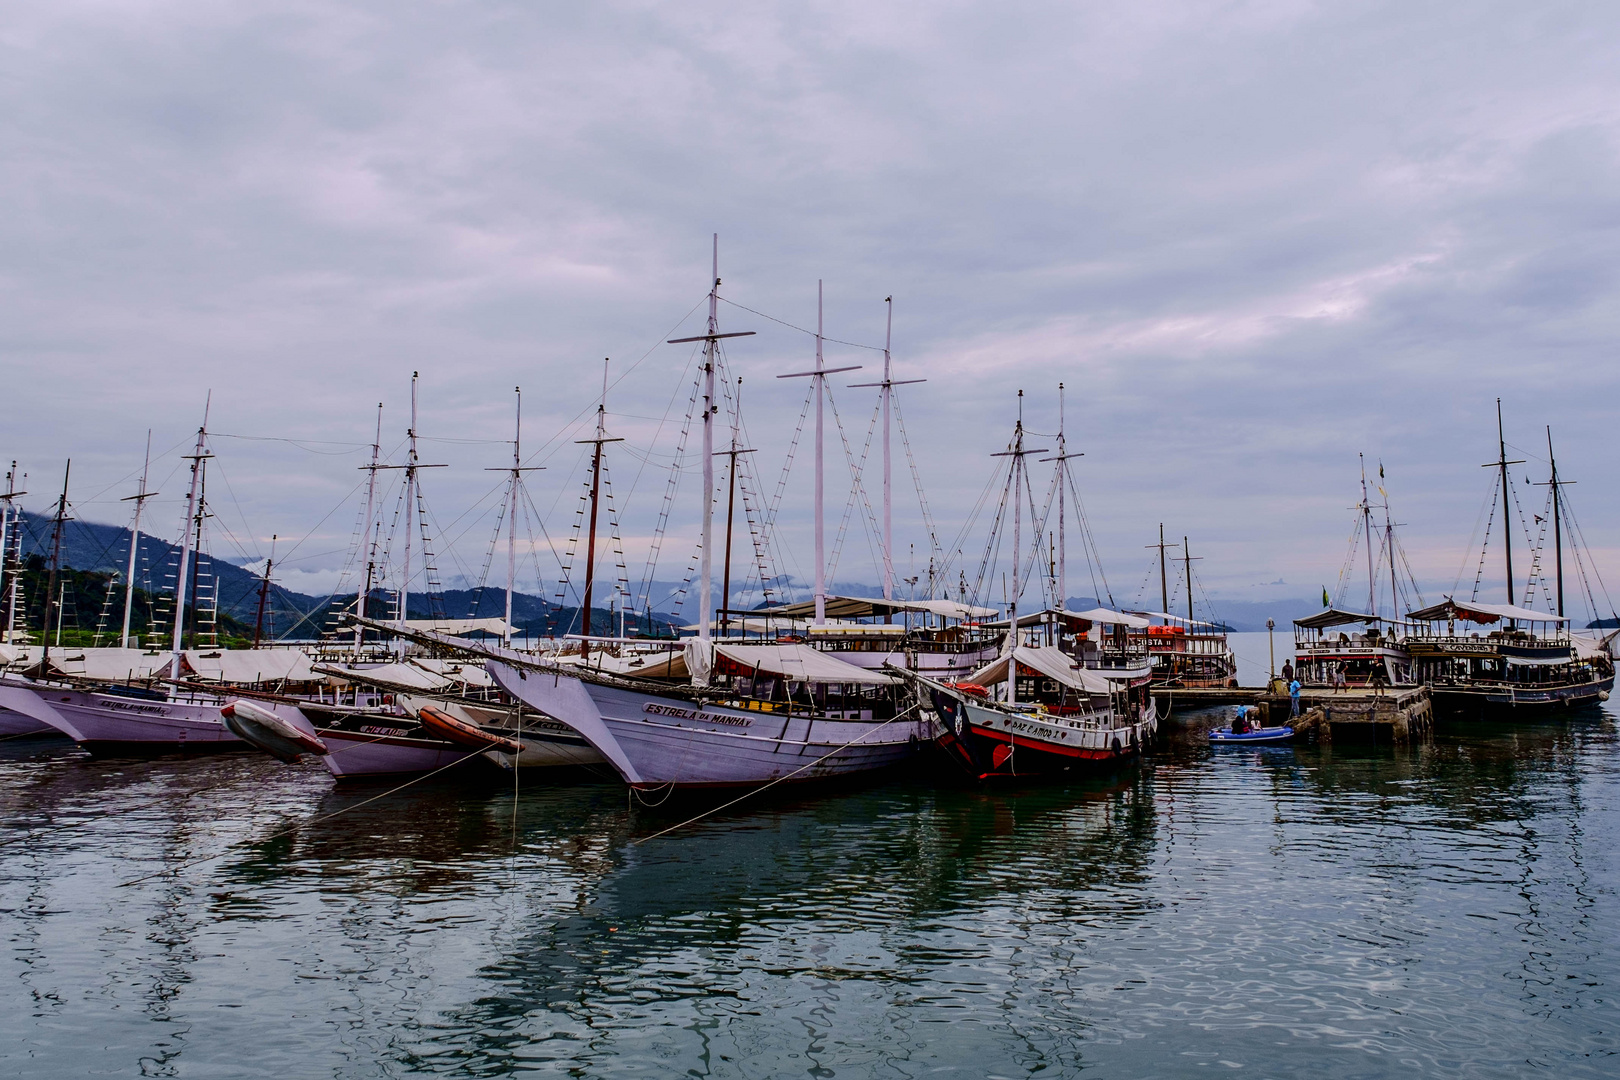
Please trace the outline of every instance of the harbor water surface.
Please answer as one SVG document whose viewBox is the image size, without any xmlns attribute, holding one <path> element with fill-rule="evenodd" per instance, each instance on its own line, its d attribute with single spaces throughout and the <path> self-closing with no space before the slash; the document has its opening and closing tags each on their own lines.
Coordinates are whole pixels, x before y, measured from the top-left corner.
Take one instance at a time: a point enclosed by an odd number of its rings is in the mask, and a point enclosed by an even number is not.
<svg viewBox="0 0 1620 1080">
<path fill-rule="evenodd" d="M 0 745 L 0 905 L 6 922 L 0 1068 L 8 1076 L 497 1076 L 534 1071 L 580 1076 L 847 1077 L 1238 1074 L 1254 1076 L 1611 1076 L 1620 1070 L 1620 749 L 1611 715 L 1594 709 L 1541 725 L 1444 729 L 1431 748 L 1209 748 L 1201 735 L 1214 716 L 1179 718 L 1148 762 L 1081 782 L 993 788 L 899 780 L 830 792 L 771 794 L 655 839 L 680 813 L 628 805 L 624 788 L 605 782 L 548 788 L 441 778 L 387 794 L 387 785 L 336 789 L 325 771 L 241 755 L 199 760 L 93 761 L 65 744 L 22 739 Z"/>
</svg>

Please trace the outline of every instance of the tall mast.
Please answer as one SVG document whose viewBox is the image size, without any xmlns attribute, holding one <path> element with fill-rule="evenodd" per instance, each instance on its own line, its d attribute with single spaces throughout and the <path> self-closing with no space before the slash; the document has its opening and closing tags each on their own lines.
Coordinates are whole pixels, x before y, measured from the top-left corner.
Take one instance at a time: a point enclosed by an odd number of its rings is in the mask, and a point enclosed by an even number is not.
<svg viewBox="0 0 1620 1080">
<path fill-rule="evenodd" d="M 3 496 L 4 506 L 0 508 L 0 596 L 6 597 L 7 613 L 5 632 L 0 638 L 0 642 L 10 642 L 15 628 L 16 603 L 19 577 L 21 572 L 20 559 L 13 565 L 10 553 L 20 535 L 20 511 L 14 510 L 14 500 L 27 492 L 16 491 L 17 473 L 17 463 L 14 459 L 7 474 L 7 489 Z M 13 519 L 17 524 L 17 532 L 13 533 L 10 528 Z M 9 576 L 5 573 L 9 564 L 12 568 Z"/>
<path fill-rule="evenodd" d="M 1057 532 L 1055 584 L 1057 593 L 1057 609 L 1063 611 L 1067 599 L 1066 554 L 1066 488 L 1069 480 L 1067 462 L 1070 458 L 1084 456 L 1083 453 L 1069 454 L 1066 449 L 1065 420 L 1065 384 L 1059 383 L 1060 424 L 1056 438 L 1057 451 L 1054 457 L 1041 460 L 1055 462 L 1057 471 L 1059 524 Z M 1162 528 L 1161 524 L 1161 585 L 1163 586 L 1162 542 Z"/>
<path fill-rule="evenodd" d="M 1057 436 L 1058 502 L 1059 518 L 1057 534 L 1057 607 L 1060 611 L 1065 609 L 1067 596 L 1066 579 L 1066 506 L 1065 500 L 1066 474 L 1066 446 L 1064 428 L 1065 417 L 1064 384 L 1059 382 L 1059 405 L 1060 421 Z"/>
<path fill-rule="evenodd" d="M 170 679 L 179 679 L 182 647 L 187 586 L 190 571 L 192 540 L 192 521 L 198 512 L 197 502 L 202 463 L 210 456 L 205 450 L 206 426 L 211 405 L 211 391 L 205 402 L 205 415 L 203 423 L 199 428 L 194 453 L 186 457 L 191 463 L 191 478 L 187 501 L 187 509 L 182 532 L 182 547 L 175 587 L 175 604 Z"/>
<path fill-rule="evenodd" d="M 1149 549 L 1157 548 L 1159 555 L 1161 578 L 1161 613 L 1168 614 L 1168 600 L 1167 571 L 1165 551 L 1169 547 L 1179 546 L 1166 543 L 1164 537 L 1164 524 L 1159 523 L 1159 543 L 1145 546 Z"/>
<path fill-rule="evenodd" d="M 814 625 L 824 625 L 826 593 L 824 546 L 824 415 L 825 381 L 828 374 L 857 369 L 859 365 L 828 369 L 824 366 L 823 347 L 823 282 L 818 279 L 817 329 L 815 336 L 815 368 L 810 371 L 783 375 L 778 378 L 811 377 L 815 400 L 814 538 L 815 560 Z"/>
<path fill-rule="evenodd" d="M 718 406 L 715 397 L 716 383 L 715 368 L 718 327 L 717 310 L 719 279 L 718 270 L 718 234 L 712 236 L 711 289 L 709 294 L 707 332 L 704 348 L 704 401 L 702 457 L 702 504 L 700 534 L 701 565 L 700 572 L 698 637 L 706 646 L 711 639 L 712 583 L 713 452 L 713 419 Z"/>
<path fill-rule="evenodd" d="M 383 404 L 379 402 L 377 410 L 376 434 L 372 446 L 370 466 L 361 466 L 368 470 L 366 511 L 361 542 L 366 555 L 366 570 L 356 598 L 356 613 L 359 618 L 365 618 L 367 602 L 374 582 L 376 546 L 373 519 L 377 472 L 379 468 L 380 446 Z M 354 652 L 359 653 L 363 643 L 364 626 L 357 622 L 355 629 Z"/>
<path fill-rule="evenodd" d="M 47 669 L 50 646 L 50 622 L 52 607 L 56 609 L 58 621 L 58 635 L 60 635 L 61 601 L 58 589 L 62 537 L 66 516 L 68 485 L 72 459 L 68 459 L 64 473 L 63 487 L 54 521 L 52 546 L 53 550 L 47 588 L 45 613 L 41 637 L 43 648 L 41 663 L 42 673 Z"/>
<path fill-rule="evenodd" d="M 1022 421 L 1023 390 L 1018 390 L 1018 409 L 1014 435 L 1009 450 L 992 456 L 1008 456 L 1012 458 L 1009 479 L 1009 487 L 1014 503 L 1012 559 L 1013 563 L 1012 583 L 1008 599 L 1009 610 L 1008 681 L 1008 703 L 1015 704 L 1017 700 L 1016 680 L 1017 676 L 1016 649 L 1018 641 L 1018 601 L 1021 595 L 1021 513 L 1024 469 L 1023 458 L 1029 454 L 1045 453 L 1044 449 L 1026 449 L 1023 444 L 1024 432 Z"/>
<path fill-rule="evenodd" d="M 1018 618 L 1018 602 L 1021 591 L 1021 524 L 1023 449 L 1022 409 L 1023 392 L 1020 388 L 1018 392 L 1018 418 L 1015 429 L 1012 469 L 1014 512 L 1014 526 L 1012 552 L 1012 586 L 1009 602 L 1009 616 L 1010 634 L 1013 648 L 1009 656 L 1008 683 L 1009 691 L 1008 702 L 1015 705 L 1017 699 L 1017 669 L 1016 650 L 1019 635 Z"/>
<path fill-rule="evenodd" d="M 513 447 L 513 463 L 508 512 L 508 570 L 505 594 L 505 611 L 502 638 L 503 645 L 510 647 L 513 613 L 513 594 L 515 586 L 516 553 L 515 532 L 515 519 L 517 511 L 518 485 L 521 474 L 521 387 L 515 387 L 515 421 Z"/>
<path fill-rule="evenodd" d="M 883 376 L 882 382 L 871 384 L 852 384 L 852 388 L 879 387 L 882 414 L 883 482 L 883 594 L 885 600 L 893 600 L 895 576 L 893 554 L 891 426 L 892 387 L 927 381 L 923 379 L 893 380 L 891 376 L 892 309 L 893 295 L 885 298 L 887 313 Z"/>
<path fill-rule="evenodd" d="M 1373 562 L 1373 555 L 1371 547 L 1371 524 L 1370 503 L 1366 481 L 1364 454 L 1357 453 L 1360 461 L 1362 498 L 1360 508 L 1363 517 L 1367 551 L 1369 601 L 1367 614 L 1377 616 Z"/>
<path fill-rule="evenodd" d="M 1565 615 L 1561 535 L 1561 501 L 1560 488 L 1569 482 L 1561 481 L 1557 472 L 1549 425 L 1547 431 L 1550 471 L 1549 485 L 1552 491 L 1552 510 L 1555 539 L 1556 613 L 1561 617 Z"/>
<path fill-rule="evenodd" d="M 815 374 L 813 378 L 815 389 L 815 450 L 814 489 L 815 569 L 814 625 L 824 625 L 826 592 L 824 544 L 824 414 L 825 380 L 823 353 L 823 282 L 818 278 L 818 298 L 817 329 L 815 339 Z"/>
<path fill-rule="evenodd" d="M 145 501 L 157 493 L 147 491 L 150 459 L 151 429 L 148 433 L 145 460 L 138 493 L 120 501 L 135 501 L 134 521 L 132 525 L 128 566 L 125 579 L 126 589 L 120 644 L 121 648 L 128 649 L 131 625 L 134 591 L 134 577 L 140 534 L 140 520 Z"/>
<path fill-rule="evenodd" d="M 1392 621 L 1400 618 L 1400 608 L 1398 596 L 1392 520 L 1387 491 L 1383 486 L 1384 476 L 1383 466 L 1380 461 L 1379 470 L 1380 481 L 1379 490 L 1383 497 L 1386 516 L 1386 547 L 1391 578 L 1390 582 L 1392 601 Z"/>
<path fill-rule="evenodd" d="M 1190 546 L 1188 542 L 1188 538 L 1184 536 L 1183 546 L 1185 570 L 1187 580 L 1188 618 L 1188 625 L 1187 632 L 1191 635 L 1194 618 L 1193 606 L 1194 602 L 1191 563 L 1194 559 L 1190 554 Z"/>
<path fill-rule="evenodd" d="M 739 447 L 740 421 L 740 406 L 742 378 L 738 377 L 735 410 L 732 420 L 730 450 L 724 453 L 729 459 L 727 516 L 723 568 L 721 606 L 722 610 L 721 623 L 723 635 L 729 633 L 730 598 L 734 511 L 736 487 L 737 461 L 739 456 L 754 451 Z"/>
<path fill-rule="evenodd" d="M 1501 398 L 1496 398 L 1499 432 L 1499 461 L 1495 464 L 1499 467 L 1502 491 L 1503 527 L 1507 595 L 1509 606 L 1515 604 L 1514 579 L 1512 559 L 1511 529 L 1509 524 L 1510 508 L 1510 492 L 1507 468 L 1508 464 L 1523 463 L 1518 461 L 1510 462 L 1505 457 L 1505 437 L 1503 431 L 1501 408 Z"/>
<path fill-rule="evenodd" d="M 416 522 L 415 497 L 418 459 L 417 446 L 417 385 L 419 372 L 413 371 L 411 382 L 411 417 L 408 432 L 408 451 L 406 468 L 405 517 L 405 532 L 403 548 L 403 561 L 397 617 L 398 625 L 403 630 L 408 618 L 408 602 L 411 567 L 411 541 Z"/>
<path fill-rule="evenodd" d="M 594 580 L 595 554 L 603 444 L 623 440 L 605 437 L 605 399 L 608 386 L 608 359 L 605 357 L 602 394 L 597 412 L 596 434 L 594 438 L 578 442 L 594 444 L 587 544 L 586 569 L 583 596 L 582 627 L 582 656 L 588 656 L 592 629 L 591 609 Z M 612 629 L 610 619 L 609 634 Z"/>
<path fill-rule="evenodd" d="M 265 569 L 261 581 L 257 608 L 254 639 L 254 648 L 258 647 L 262 639 L 263 625 L 270 584 L 273 565 L 274 553 L 277 536 L 273 533 L 270 554 L 266 561 Z"/>
<path fill-rule="evenodd" d="M 702 465 L 704 486 L 701 511 L 698 639 L 706 644 L 711 638 L 712 584 L 713 448 L 713 419 L 718 407 L 715 397 L 715 371 L 718 339 L 754 335 L 753 330 L 719 334 L 717 314 L 718 290 L 721 281 L 718 274 L 718 235 L 714 234 L 709 312 L 706 333 L 695 337 L 669 339 L 667 343 L 676 344 L 704 341 L 704 399 Z"/>
</svg>

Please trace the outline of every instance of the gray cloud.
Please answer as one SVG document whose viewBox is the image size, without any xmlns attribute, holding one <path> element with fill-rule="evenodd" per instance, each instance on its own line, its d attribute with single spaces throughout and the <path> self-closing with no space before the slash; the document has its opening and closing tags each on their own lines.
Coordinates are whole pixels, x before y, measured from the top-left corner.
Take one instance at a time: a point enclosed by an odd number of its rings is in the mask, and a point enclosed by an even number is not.
<svg viewBox="0 0 1620 1080">
<path fill-rule="evenodd" d="M 237 8 L 178 2 L 5 5 L 0 190 L 0 383 L 6 386 L 5 442 L 43 491 L 72 453 L 82 514 L 115 521 L 148 426 L 160 448 L 184 441 L 211 387 L 218 431 L 331 443 L 219 442 L 246 531 L 312 537 L 305 552 L 341 549 L 355 510 L 330 511 L 353 489 L 377 400 L 396 447 L 409 372 L 423 371 L 423 431 L 441 438 L 429 491 L 463 564 L 480 564 L 491 523 L 468 511 L 498 483 L 514 385 L 524 385 L 529 445 L 556 444 L 535 495 L 566 533 L 577 483 L 574 421 L 589 414 L 603 355 L 620 371 L 653 350 L 612 395 L 615 429 L 643 447 L 678 387 L 684 352 L 653 347 L 705 291 L 709 232 L 719 231 L 727 296 L 801 326 L 813 323 L 815 279 L 826 278 L 829 333 L 857 342 L 881 341 L 884 295 L 895 294 L 897 366 L 931 382 L 907 390 L 907 412 L 937 520 L 949 535 L 977 496 L 1024 387 L 1037 429 L 1052 428 L 1051 392 L 1064 380 L 1085 492 L 1112 579 L 1136 581 L 1157 521 L 1201 539 L 1206 581 L 1234 593 L 1281 577 L 1308 593 L 1337 571 L 1357 489 L 1356 451 L 1385 462 L 1410 549 L 1428 583 L 1450 587 L 1485 490 L 1498 394 L 1515 444 L 1534 455 L 1552 423 L 1588 534 L 1620 577 L 1609 439 L 1616 388 L 1616 18 L 1602 5 L 1231 4 L 960 5 L 616 5 L 284 3 Z M 733 348 L 767 485 L 773 482 L 802 399 L 772 375 L 805 366 L 806 338 L 729 307 L 727 325 L 761 332 Z M 795 573 L 808 577 L 807 491 L 797 482 L 785 512 Z M 626 533 L 649 534 L 663 484 L 647 474 L 627 507 Z M 858 538 L 847 549 L 839 576 L 876 576 Z M 845 420 L 865 422 L 870 400 L 839 390 Z M 923 544 L 916 512 L 902 509 L 908 537 Z"/>
</svg>

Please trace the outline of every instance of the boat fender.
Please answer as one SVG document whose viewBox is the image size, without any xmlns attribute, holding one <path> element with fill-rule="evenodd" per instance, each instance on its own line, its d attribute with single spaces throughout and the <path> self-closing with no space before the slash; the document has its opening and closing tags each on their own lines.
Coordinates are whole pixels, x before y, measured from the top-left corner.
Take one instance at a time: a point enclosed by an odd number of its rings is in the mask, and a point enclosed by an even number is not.
<svg viewBox="0 0 1620 1080">
<path fill-rule="evenodd" d="M 300 729 L 271 710 L 247 700 L 235 700 L 226 704 L 220 711 L 227 727 L 240 738 L 285 762 L 294 761 L 301 753 L 324 755 L 330 751 L 325 743 L 316 736 Z"/>
<path fill-rule="evenodd" d="M 1116 757 L 1122 754 L 1122 746 L 1120 741 L 1117 736 L 1112 741 L 1112 752 Z"/>
<path fill-rule="evenodd" d="M 516 754 L 522 751 L 523 745 L 520 741 L 491 734 L 474 725 L 435 708 L 424 706 L 418 710 L 418 717 L 424 728 L 433 735 L 455 744 L 482 751 L 497 750 L 507 753 Z"/>
</svg>

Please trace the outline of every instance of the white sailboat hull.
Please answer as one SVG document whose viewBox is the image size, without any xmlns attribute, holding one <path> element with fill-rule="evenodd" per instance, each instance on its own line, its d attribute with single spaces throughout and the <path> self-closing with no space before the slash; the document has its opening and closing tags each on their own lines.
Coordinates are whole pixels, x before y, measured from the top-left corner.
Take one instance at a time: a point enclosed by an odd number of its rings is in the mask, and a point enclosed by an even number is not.
<svg viewBox="0 0 1620 1080">
<path fill-rule="evenodd" d="M 192 702 L 161 701 L 59 686 L 0 680 L 0 706 L 49 724 L 91 752 L 203 749 L 244 749 L 248 746 L 226 727 L 219 711 L 225 700 Z"/>
<path fill-rule="evenodd" d="M 795 781 L 821 780 L 883 768 L 906 761 L 935 736 L 933 720 L 914 715 L 889 722 L 755 711 L 697 704 L 685 699 L 606 686 L 556 674 L 528 671 L 490 660 L 486 668 L 508 693 L 579 732 L 608 760 L 628 783 L 637 788 L 737 786 L 787 779 Z"/>
</svg>

